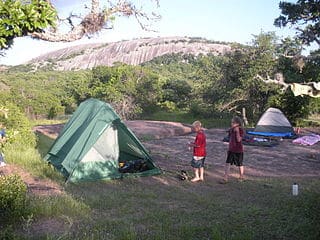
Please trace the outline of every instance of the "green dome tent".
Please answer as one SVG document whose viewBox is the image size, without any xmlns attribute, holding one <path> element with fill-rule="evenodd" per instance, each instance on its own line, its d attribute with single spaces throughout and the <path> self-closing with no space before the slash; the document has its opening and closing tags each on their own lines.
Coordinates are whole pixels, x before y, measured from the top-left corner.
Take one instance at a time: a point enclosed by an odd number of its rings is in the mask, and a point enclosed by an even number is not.
<svg viewBox="0 0 320 240">
<path fill-rule="evenodd" d="M 63 129 L 46 156 L 45 159 L 57 169 L 71 182 L 85 181 L 103 179 L 113 179 L 131 176 L 144 176 L 160 174 L 161 172 L 152 161 L 151 157 L 141 143 L 120 119 L 109 104 L 95 99 L 90 99 L 80 104 L 80 105 Z M 130 173 L 120 173 L 119 168 L 119 162 L 133 162 L 138 160 L 143 161 L 146 167 L 143 171 Z"/>
</svg>

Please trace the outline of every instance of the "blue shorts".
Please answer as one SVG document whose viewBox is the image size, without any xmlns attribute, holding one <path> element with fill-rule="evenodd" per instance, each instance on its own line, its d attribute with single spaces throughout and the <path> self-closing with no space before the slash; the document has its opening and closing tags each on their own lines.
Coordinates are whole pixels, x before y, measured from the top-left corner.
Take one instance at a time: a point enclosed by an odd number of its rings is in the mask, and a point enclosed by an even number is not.
<svg viewBox="0 0 320 240">
<path fill-rule="evenodd" d="M 196 159 L 192 158 L 191 165 L 193 168 L 202 168 L 204 167 L 205 157 L 203 157 L 203 158 L 199 160 L 194 160 Z"/>
</svg>

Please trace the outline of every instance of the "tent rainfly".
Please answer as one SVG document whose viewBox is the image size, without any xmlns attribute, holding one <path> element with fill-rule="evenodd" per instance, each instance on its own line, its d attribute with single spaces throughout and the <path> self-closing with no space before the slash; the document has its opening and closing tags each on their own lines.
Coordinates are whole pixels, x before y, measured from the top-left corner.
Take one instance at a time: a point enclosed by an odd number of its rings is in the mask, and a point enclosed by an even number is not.
<svg viewBox="0 0 320 240">
<path fill-rule="evenodd" d="M 283 113 L 279 109 L 275 108 L 269 108 L 261 117 L 258 122 L 254 130 L 255 131 L 248 131 L 248 134 L 264 136 L 285 137 L 293 137 L 295 134 L 294 130 L 291 124 Z"/>
<path fill-rule="evenodd" d="M 147 151 L 141 143 L 120 119 L 109 104 L 95 99 L 90 99 L 80 104 L 80 105 L 63 129 L 51 148 L 44 158 L 64 175 L 68 181 L 73 182 L 103 179 L 113 179 L 132 176 L 144 176 L 160 174 L 161 172 L 155 165 Z M 142 172 L 122 173 L 119 170 L 119 162 L 133 162 L 138 160 L 143 161 L 146 167 Z"/>
</svg>

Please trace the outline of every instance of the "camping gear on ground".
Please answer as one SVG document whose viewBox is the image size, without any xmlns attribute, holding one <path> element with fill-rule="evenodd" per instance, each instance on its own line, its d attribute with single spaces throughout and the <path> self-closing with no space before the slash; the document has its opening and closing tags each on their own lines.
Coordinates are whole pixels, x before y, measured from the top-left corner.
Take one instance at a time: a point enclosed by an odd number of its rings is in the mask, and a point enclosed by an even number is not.
<svg viewBox="0 0 320 240">
<path fill-rule="evenodd" d="M 315 134 L 311 134 L 311 135 L 304 136 L 296 139 L 292 141 L 294 142 L 292 143 L 299 144 L 307 146 L 311 146 L 319 142 L 320 142 L 320 135 Z"/>
<path fill-rule="evenodd" d="M 147 171 L 149 169 L 147 163 L 142 159 L 136 159 L 138 160 L 129 161 L 119 162 L 119 172 L 122 173 L 135 173 Z"/>
<path fill-rule="evenodd" d="M 182 171 L 178 174 L 178 178 L 183 181 L 190 179 L 189 178 L 187 172 L 184 170 L 180 170 Z"/>
<path fill-rule="evenodd" d="M 113 179 L 131 176 L 148 176 L 162 173 L 155 165 L 147 151 L 141 143 L 120 119 L 109 104 L 95 99 L 90 99 L 82 102 L 63 129 L 44 159 L 49 162 L 65 176 L 68 181 L 72 182 L 102 179 Z M 127 165 L 133 165 L 133 170 L 129 172 L 120 172 L 118 167 Z"/>
<path fill-rule="evenodd" d="M 296 136 L 293 127 L 283 113 L 279 109 L 275 108 L 269 108 L 261 117 L 258 122 L 254 130 L 252 131 L 247 131 L 247 134 L 267 137 L 274 138 L 293 138 Z"/>
<path fill-rule="evenodd" d="M 242 140 L 242 143 L 245 145 L 256 146 L 269 147 L 273 147 L 279 144 L 279 141 L 275 139 L 265 138 L 261 137 L 257 137 L 248 135 L 245 135 Z M 223 138 L 223 142 L 229 142 L 229 136 L 227 136 Z"/>
</svg>

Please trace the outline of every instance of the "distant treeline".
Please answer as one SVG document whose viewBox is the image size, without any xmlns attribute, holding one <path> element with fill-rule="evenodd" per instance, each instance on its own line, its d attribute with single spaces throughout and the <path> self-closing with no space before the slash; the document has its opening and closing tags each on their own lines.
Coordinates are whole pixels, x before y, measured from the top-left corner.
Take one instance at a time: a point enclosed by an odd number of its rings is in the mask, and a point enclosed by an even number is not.
<svg viewBox="0 0 320 240">
<path fill-rule="evenodd" d="M 59 115 L 71 114 L 80 103 L 89 98 L 97 98 L 110 103 L 123 118 L 130 119 L 138 118 L 153 112 L 161 110 L 170 111 L 188 111 L 195 116 L 207 117 L 221 115 L 225 113 L 239 114 L 242 108 L 246 108 L 249 119 L 255 119 L 269 106 L 281 108 L 292 121 L 307 117 L 310 113 L 320 113 L 320 99 L 313 99 L 309 97 L 294 97 L 290 90 L 282 93 L 278 85 L 267 84 L 255 78 L 256 74 L 273 77 L 277 73 L 282 73 L 286 82 L 298 82 L 320 81 L 320 58 L 315 54 L 306 58 L 300 58 L 301 45 L 290 39 L 278 42 L 274 33 L 262 33 L 253 39 L 252 44 L 247 46 L 235 45 L 233 51 L 223 56 L 203 55 L 196 56 L 192 55 L 172 54 L 159 57 L 140 66 L 127 66 L 119 63 L 112 67 L 101 66 L 90 70 L 64 72 L 54 71 L 27 72 L 28 66 L 16 67 L 0 74 L 0 83 L 1 87 L 0 104 L 4 105 L 8 102 L 14 103 L 31 118 L 53 118 Z"/>
</svg>

